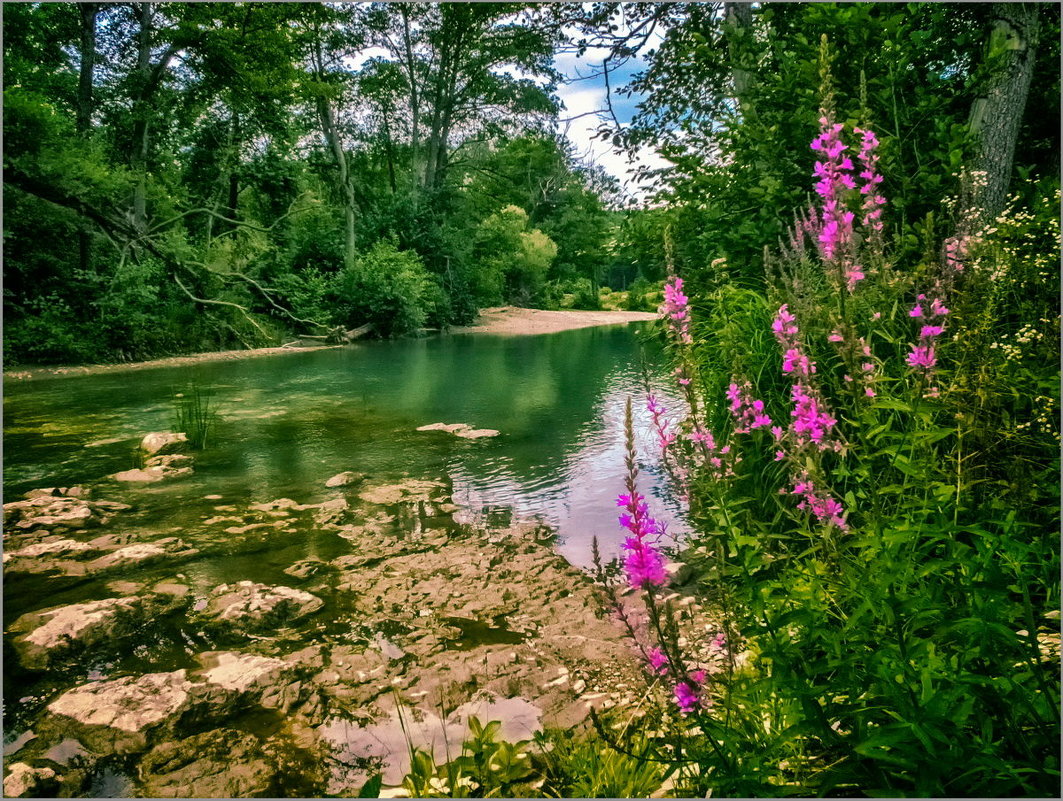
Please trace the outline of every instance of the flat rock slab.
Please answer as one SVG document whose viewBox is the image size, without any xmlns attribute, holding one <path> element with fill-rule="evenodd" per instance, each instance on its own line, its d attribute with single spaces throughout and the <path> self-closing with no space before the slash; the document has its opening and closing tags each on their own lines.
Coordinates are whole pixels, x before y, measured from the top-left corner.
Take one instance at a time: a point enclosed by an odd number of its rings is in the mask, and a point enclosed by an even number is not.
<svg viewBox="0 0 1063 801">
<path fill-rule="evenodd" d="M 499 431 L 491 429 L 475 429 L 471 425 L 464 423 L 455 423 L 451 424 L 441 423 L 435 423 L 418 427 L 416 431 L 441 431 L 452 434 L 458 437 L 466 439 L 474 439 L 494 437 L 499 435 Z"/>
<path fill-rule="evenodd" d="M 138 677 L 127 676 L 112 680 L 88 683 L 69 690 L 48 705 L 47 711 L 55 716 L 68 719 L 85 728 L 88 740 L 106 743 L 115 752 L 141 751 L 146 745 L 149 730 L 173 720 L 188 707 L 193 684 L 188 680 L 185 669 L 172 672 L 146 674 Z"/>
<path fill-rule="evenodd" d="M 204 666 L 201 676 L 204 681 L 237 692 L 243 693 L 255 688 L 262 688 L 272 684 L 277 684 L 281 674 L 291 669 L 291 665 L 282 659 L 235 652 L 207 652 L 196 657 Z"/>
<path fill-rule="evenodd" d="M 201 615 L 219 622 L 231 623 L 235 628 L 243 630 L 270 628 L 302 618 L 320 609 L 324 603 L 321 599 L 307 592 L 284 586 L 269 586 L 249 581 L 242 581 L 234 584 L 223 584 L 213 590 Z"/>
<path fill-rule="evenodd" d="M 25 667 L 42 669 L 74 648 L 116 643 L 136 631 L 143 622 L 176 607 L 178 603 L 176 596 L 138 596 L 106 599 L 52 608 L 23 615 L 9 628 L 12 643 Z"/>
</svg>

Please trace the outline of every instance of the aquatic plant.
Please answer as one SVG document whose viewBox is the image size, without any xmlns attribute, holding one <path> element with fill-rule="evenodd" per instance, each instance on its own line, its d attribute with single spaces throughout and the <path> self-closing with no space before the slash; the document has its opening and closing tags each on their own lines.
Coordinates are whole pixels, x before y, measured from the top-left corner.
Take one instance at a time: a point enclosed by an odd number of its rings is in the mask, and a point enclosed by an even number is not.
<svg viewBox="0 0 1063 801">
<path fill-rule="evenodd" d="M 172 396 L 174 419 L 172 431 L 186 434 L 191 450 L 203 450 L 214 436 L 221 420 L 215 409 L 212 390 L 193 385 L 181 392 L 174 392 Z"/>
</svg>

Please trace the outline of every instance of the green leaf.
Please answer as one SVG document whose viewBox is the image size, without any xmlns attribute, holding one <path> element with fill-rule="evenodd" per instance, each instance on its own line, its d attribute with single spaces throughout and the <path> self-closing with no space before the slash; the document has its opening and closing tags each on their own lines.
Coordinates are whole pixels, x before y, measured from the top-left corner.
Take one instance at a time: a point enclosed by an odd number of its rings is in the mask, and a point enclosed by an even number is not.
<svg viewBox="0 0 1063 801">
<path fill-rule="evenodd" d="M 357 798 L 378 798 L 381 789 L 383 777 L 383 773 L 377 773 L 366 782 L 359 791 Z"/>
</svg>

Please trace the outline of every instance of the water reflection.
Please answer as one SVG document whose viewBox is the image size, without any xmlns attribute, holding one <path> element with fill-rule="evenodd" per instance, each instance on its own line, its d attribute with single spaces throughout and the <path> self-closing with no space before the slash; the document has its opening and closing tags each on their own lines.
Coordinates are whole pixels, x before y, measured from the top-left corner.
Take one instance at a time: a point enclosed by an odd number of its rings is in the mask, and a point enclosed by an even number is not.
<svg viewBox="0 0 1063 801">
<path fill-rule="evenodd" d="M 561 552 L 578 565 L 589 563 L 591 536 L 597 536 L 609 556 L 621 542 L 614 501 L 623 484 L 623 407 L 628 394 L 636 399 L 636 421 L 643 453 L 652 458 L 654 449 L 636 366 L 640 355 L 634 328 L 609 327 L 530 337 L 459 336 L 365 344 L 349 348 L 118 374 L 61 378 L 5 385 L 4 479 L 9 498 L 34 487 L 92 483 L 131 466 L 131 449 L 144 432 L 171 428 L 171 393 L 192 385 L 211 388 L 223 423 L 214 446 L 197 458 L 195 475 L 185 480 L 133 490 L 111 484 L 99 488 L 102 497 L 131 493 L 150 500 L 159 520 L 174 522 L 212 511 L 206 495 L 223 495 L 227 502 L 262 502 L 288 496 L 307 503 L 326 497 L 325 479 L 351 469 L 384 481 L 403 475 L 452 478 L 458 502 L 512 508 L 518 516 L 542 520 L 559 528 Z M 417 432 L 418 425 L 461 422 L 502 431 L 500 437 L 469 442 L 441 432 Z M 642 488 L 652 498 L 660 489 L 658 477 L 646 472 Z M 674 510 L 655 508 L 654 512 L 669 518 Z"/>
</svg>

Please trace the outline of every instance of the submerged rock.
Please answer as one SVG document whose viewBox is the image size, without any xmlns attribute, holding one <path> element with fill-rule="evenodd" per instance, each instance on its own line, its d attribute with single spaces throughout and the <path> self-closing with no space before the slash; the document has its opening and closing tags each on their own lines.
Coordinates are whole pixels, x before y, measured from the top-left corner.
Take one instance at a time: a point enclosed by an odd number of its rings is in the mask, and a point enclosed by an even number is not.
<svg viewBox="0 0 1063 801">
<path fill-rule="evenodd" d="M 45 556 L 65 556 L 72 557 L 76 555 L 99 550 L 92 545 L 69 539 L 62 538 L 38 542 L 16 551 L 4 551 L 3 556 L 4 563 L 16 559 L 33 559 Z"/>
<path fill-rule="evenodd" d="M 140 789 L 145 797 L 174 798 L 229 798 L 270 796 L 278 770 L 266 757 L 257 738 L 250 734 L 230 729 L 216 729 L 177 741 L 155 746 L 139 764 Z"/>
<path fill-rule="evenodd" d="M 327 480 L 325 486 L 331 488 L 346 486 L 363 482 L 365 478 L 364 474 L 351 471 L 346 471 L 333 476 Z"/>
<path fill-rule="evenodd" d="M 56 497 L 85 498 L 89 497 L 90 492 L 87 488 L 78 486 L 66 488 L 40 488 L 31 490 L 25 493 L 23 497 L 29 499 L 41 497 Z"/>
<path fill-rule="evenodd" d="M 242 581 L 232 585 L 224 584 L 213 589 L 202 615 L 220 622 L 230 622 L 245 630 L 256 630 L 272 628 L 304 617 L 320 609 L 324 603 L 321 599 L 309 593 L 284 586 L 269 586 L 249 581 Z"/>
<path fill-rule="evenodd" d="M 453 434 L 458 432 L 472 429 L 471 425 L 464 423 L 456 423 L 452 424 L 440 423 L 435 423 L 421 426 L 416 429 L 418 431 L 442 431 Z"/>
<path fill-rule="evenodd" d="M 17 501 L 4 504 L 4 526 L 14 525 L 17 530 L 25 531 L 41 528 L 53 529 L 58 528 L 78 529 L 102 524 L 107 519 L 102 505 L 67 496 L 40 495 L 23 501 Z"/>
<path fill-rule="evenodd" d="M 189 475 L 193 472 L 192 458 L 185 454 L 174 453 L 155 456 L 146 460 L 144 468 L 127 470 L 111 475 L 114 480 L 122 482 L 142 482 L 149 483 L 182 476 Z"/>
<path fill-rule="evenodd" d="M 308 558 L 295 563 L 283 571 L 286 574 L 299 579 L 307 579 L 319 574 L 323 571 L 332 569 L 332 566 L 328 563 L 316 558 Z"/>
<path fill-rule="evenodd" d="M 456 423 L 452 424 L 440 423 L 436 423 L 418 427 L 416 431 L 441 431 L 452 434 L 458 437 L 466 439 L 475 439 L 498 436 L 500 432 L 492 429 L 475 429 L 471 425 L 464 423 Z"/>
<path fill-rule="evenodd" d="M 147 457 L 184 452 L 190 447 L 186 433 L 153 432 L 146 435 L 140 443 L 140 449 Z"/>
<path fill-rule="evenodd" d="M 200 550 L 190 547 L 177 537 L 166 537 L 152 542 L 132 544 L 113 551 L 90 562 L 87 566 L 90 571 L 101 571 L 123 566 L 136 565 L 167 558 L 187 558 L 198 554 Z"/>
<path fill-rule="evenodd" d="M 497 430 L 489 429 L 472 429 L 464 431 L 455 432 L 455 435 L 461 438 L 468 439 L 488 438 L 497 436 L 501 433 Z"/>
<path fill-rule="evenodd" d="M 44 669 L 53 661 L 75 648 L 83 648 L 103 643 L 114 643 L 131 634 L 146 620 L 175 608 L 174 596 L 152 596 L 115 598 L 57 607 L 23 615 L 9 629 L 14 636 L 11 642 L 25 667 Z"/>
<path fill-rule="evenodd" d="M 438 495 L 444 486 L 441 482 L 436 481 L 413 479 L 408 479 L 399 483 L 373 487 L 360 493 L 358 497 L 364 502 L 377 505 L 391 505 L 402 503 L 426 502 L 437 500 L 433 496 Z"/>
<path fill-rule="evenodd" d="M 53 769 L 46 767 L 33 767 L 25 763 L 19 762 L 10 765 L 8 774 L 3 781 L 3 793 L 5 797 L 33 797 L 46 796 L 57 784 L 56 773 Z"/>
</svg>

